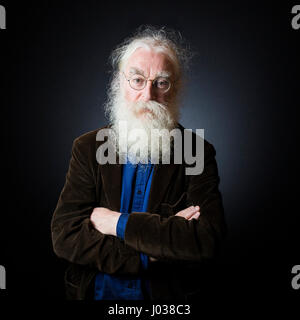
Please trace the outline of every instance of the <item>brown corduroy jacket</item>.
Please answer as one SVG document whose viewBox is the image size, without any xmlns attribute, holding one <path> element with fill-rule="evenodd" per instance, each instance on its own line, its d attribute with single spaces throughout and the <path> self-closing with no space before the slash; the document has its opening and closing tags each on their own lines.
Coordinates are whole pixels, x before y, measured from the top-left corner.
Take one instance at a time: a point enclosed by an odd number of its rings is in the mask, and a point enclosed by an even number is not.
<svg viewBox="0 0 300 320">
<path fill-rule="evenodd" d="M 96 141 L 97 130 L 87 133 L 75 139 L 65 183 L 52 219 L 51 226 L 53 247 L 57 256 L 69 262 L 65 276 L 66 294 L 68 299 L 93 299 L 94 277 L 100 271 L 108 274 L 122 276 L 145 276 L 150 279 L 151 299 L 186 299 L 201 290 L 200 276 L 204 271 L 203 266 L 216 257 L 226 231 L 221 194 L 218 189 L 219 179 L 214 147 L 204 140 L 204 171 L 198 175 L 186 175 L 186 164 L 155 164 L 149 199 L 147 212 L 131 212 L 126 226 L 124 241 L 114 236 L 102 234 L 94 228 L 90 221 L 90 215 L 95 207 L 105 207 L 119 212 L 122 181 L 122 164 L 110 164 L 100 165 L 96 159 L 96 151 L 102 142 Z M 197 219 L 187 220 L 174 214 L 191 205 L 200 205 L 201 216 Z M 140 255 L 140 251 L 158 260 L 154 262 L 149 262 L 149 270 L 143 271 Z M 185 129 L 178 123 L 180 130 Z"/>
</svg>

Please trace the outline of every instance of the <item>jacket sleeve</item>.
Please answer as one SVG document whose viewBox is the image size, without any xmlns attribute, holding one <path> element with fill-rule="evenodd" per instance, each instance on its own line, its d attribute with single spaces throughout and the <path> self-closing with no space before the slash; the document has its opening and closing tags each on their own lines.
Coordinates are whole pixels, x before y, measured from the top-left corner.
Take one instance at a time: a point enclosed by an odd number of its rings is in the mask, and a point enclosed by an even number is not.
<svg viewBox="0 0 300 320">
<path fill-rule="evenodd" d="M 83 142 L 78 138 L 73 142 L 72 152 L 72 156 L 70 161 L 65 183 L 52 218 L 51 224 L 52 240 L 54 251 L 58 257 L 62 258 L 70 262 L 81 265 L 87 265 L 100 271 L 110 274 L 137 274 L 142 268 L 142 263 L 140 257 L 140 253 L 127 245 L 119 238 L 101 233 L 93 227 L 90 221 L 90 216 L 94 208 L 100 205 L 96 199 L 96 182 L 92 154 L 96 154 L 91 149 L 91 144 Z"/>
<path fill-rule="evenodd" d="M 155 213 L 131 213 L 128 219 L 125 232 L 125 243 L 135 249 L 160 260 L 200 261 L 215 258 L 223 238 L 226 233 L 226 228 L 221 195 L 218 189 L 219 179 L 214 147 L 208 142 L 205 150 L 204 169 L 200 175 L 186 176 L 187 182 L 185 191 L 187 194 L 187 203 L 200 206 L 200 217 L 197 219 L 187 220 L 181 217 L 173 215 L 167 218 Z"/>
</svg>

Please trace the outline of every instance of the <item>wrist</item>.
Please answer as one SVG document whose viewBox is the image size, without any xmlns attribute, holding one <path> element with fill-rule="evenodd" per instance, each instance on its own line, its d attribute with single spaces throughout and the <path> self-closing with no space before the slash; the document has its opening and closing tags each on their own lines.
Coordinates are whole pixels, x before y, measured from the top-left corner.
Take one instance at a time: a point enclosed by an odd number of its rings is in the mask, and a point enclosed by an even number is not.
<svg viewBox="0 0 300 320">
<path fill-rule="evenodd" d="M 121 213 L 116 211 L 114 211 L 113 214 L 114 220 L 112 224 L 113 228 L 112 233 L 114 236 L 117 236 L 117 227 L 118 221 L 121 215 Z"/>
</svg>

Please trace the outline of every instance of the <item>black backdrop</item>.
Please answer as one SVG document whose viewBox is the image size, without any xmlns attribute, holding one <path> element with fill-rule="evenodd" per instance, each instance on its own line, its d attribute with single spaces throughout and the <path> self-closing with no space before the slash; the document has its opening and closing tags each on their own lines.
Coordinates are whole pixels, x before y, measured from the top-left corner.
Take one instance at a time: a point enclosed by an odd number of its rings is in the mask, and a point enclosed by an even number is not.
<svg viewBox="0 0 300 320">
<path fill-rule="evenodd" d="M 188 128 L 205 128 L 205 138 L 215 146 L 221 181 L 220 187 L 223 197 L 229 232 L 216 274 L 217 289 L 226 296 L 236 295 L 246 299 L 255 297 L 292 299 L 300 292 L 291 288 L 291 267 L 300 263 L 299 244 L 298 174 L 297 165 L 298 133 L 296 112 L 299 106 L 299 50 L 300 30 L 293 30 L 291 8 L 296 3 L 280 2 L 227 2 L 203 1 L 198 3 L 187 1 L 178 2 L 166 1 L 161 2 L 129 1 L 122 4 L 96 1 L 43 1 L 36 2 L 0 1 L 6 8 L 7 30 L 0 30 L 1 55 L 2 171 L 1 241 L 0 264 L 5 266 L 7 274 L 7 289 L 5 293 L 8 297 L 38 299 L 63 299 L 63 277 L 64 263 L 53 254 L 51 241 L 50 220 L 64 182 L 73 140 L 78 136 L 105 124 L 102 106 L 106 96 L 106 88 L 109 77 L 108 57 L 112 49 L 142 24 L 170 27 L 180 31 L 196 52 L 189 75 L 189 85 L 185 94 L 181 123 Z"/>
</svg>

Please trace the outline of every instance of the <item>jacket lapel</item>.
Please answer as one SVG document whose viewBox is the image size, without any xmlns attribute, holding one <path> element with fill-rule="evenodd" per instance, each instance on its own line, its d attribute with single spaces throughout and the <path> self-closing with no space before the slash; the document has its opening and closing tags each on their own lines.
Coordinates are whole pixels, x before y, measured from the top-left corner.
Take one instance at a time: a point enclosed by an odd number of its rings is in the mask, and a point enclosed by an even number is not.
<svg viewBox="0 0 300 320">
<path fill-rule="evenodd" d="M 106 163 L 108 164 L 102 165 L 100 167 L 102 181 L 102 185 L 103 191 L 106 197 L 106 199 L 110 209 L 114 211 L 119 211 L 120 209 L 120 203 L 122 183 L 122 165 L 120 164 L 110 164 Z"/>
<path fill-rule="evenodd" d="M 154 166 L 154 170 L 152 180 L 148 203 L 148 210 L 149 212 L 153 211 L 158 208 L 158 207 L 163 200 L 165 196 L 165 194 L 172 179 L 172 177 L 178 165 L 174 164 L 158 164 Z"/>
</svg>

